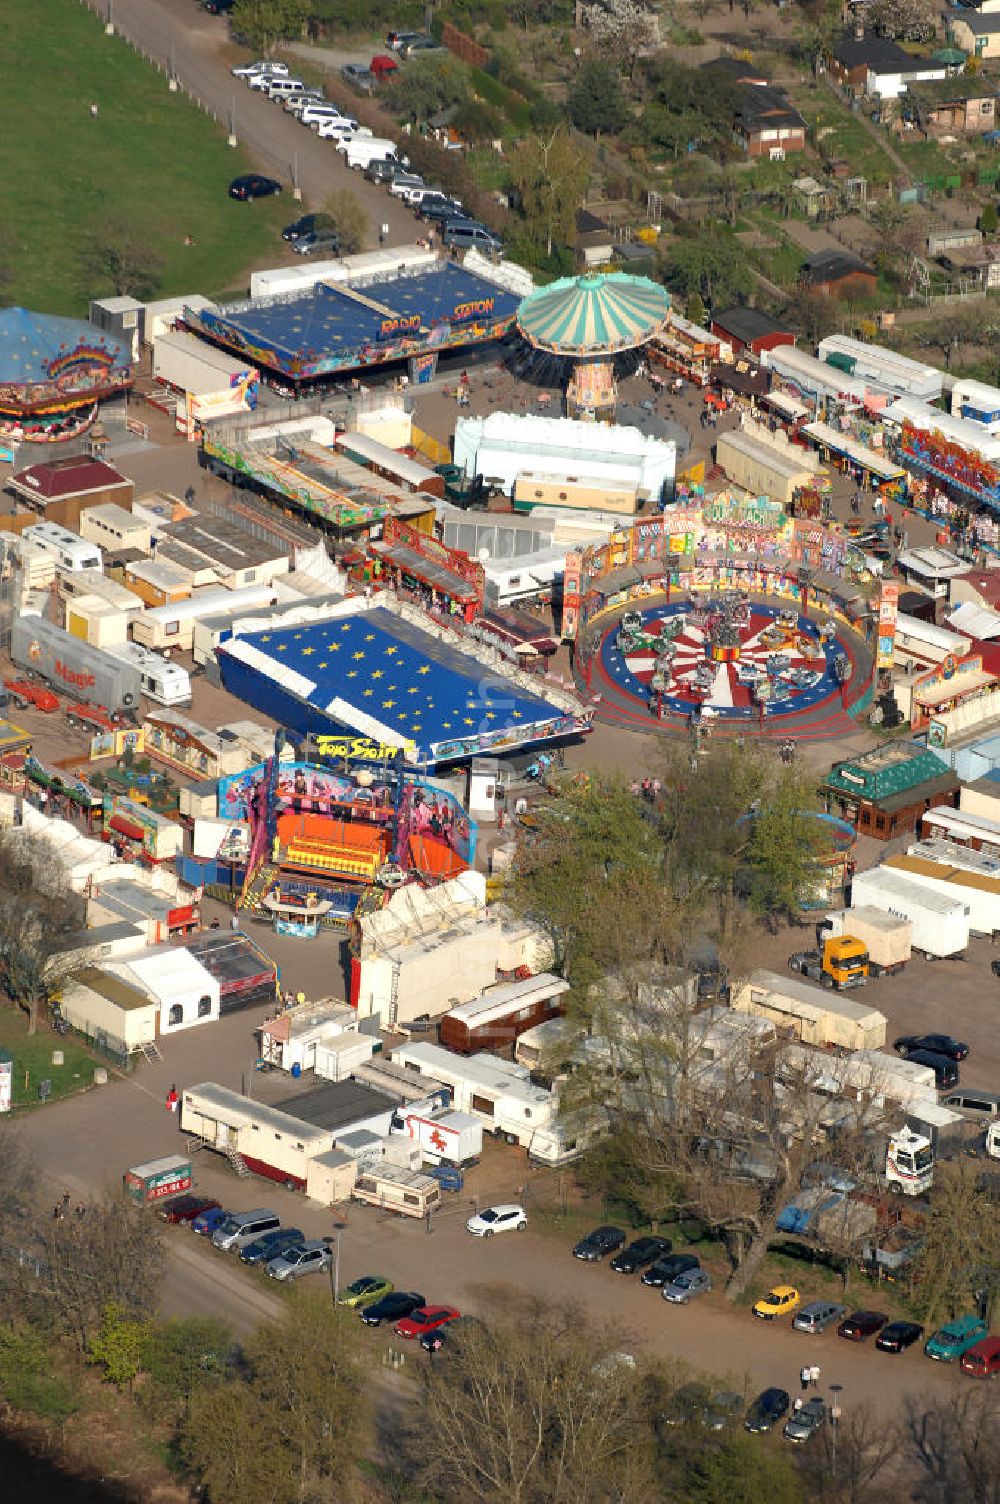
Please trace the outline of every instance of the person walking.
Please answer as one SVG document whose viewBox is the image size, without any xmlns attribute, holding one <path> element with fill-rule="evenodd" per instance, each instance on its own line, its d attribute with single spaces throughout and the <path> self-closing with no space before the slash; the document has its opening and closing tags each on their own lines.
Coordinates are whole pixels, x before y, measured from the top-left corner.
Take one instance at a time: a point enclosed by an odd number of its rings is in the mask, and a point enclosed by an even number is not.
<svg viewBox="0 0 1000 1504">
<path fill-rule="evenodd" d="M 818 1389 L 821 1370 L 818 1365 L 813 1365 L 810 1369 L 810 1375 L 811 1385 L 813 1389 Z"/>
<path fill-rule="evenodd" d="M 800 1371 L 800 1380 L 802 1391 L 804 1392 L 808 1391 L 811 1379 L 811 1367 L 804 1364 Z"/>
</svg>

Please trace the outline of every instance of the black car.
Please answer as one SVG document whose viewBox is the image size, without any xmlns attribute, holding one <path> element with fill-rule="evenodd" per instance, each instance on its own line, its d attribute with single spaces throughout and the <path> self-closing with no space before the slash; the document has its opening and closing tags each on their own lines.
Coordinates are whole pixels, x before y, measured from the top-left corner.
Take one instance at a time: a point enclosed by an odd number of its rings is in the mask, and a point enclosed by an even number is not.
<svg viewBox="0 0 1000 1504">
<path fill-rule="evenodd" d="M 421 1294 L 414 1292 L 392 1292 L 360 1310 L 360 1318 L 365 1324 L 377 1327 L 384 1322 L 397 1321 L 409 1315 L 417 1309 L 425 1305 L 425 1298 Z"/>
<path fill-rule="evenodd" d="M 936 1087 L 939 1092 L 959 1085 L 960 1073 L 957 1064 L 947 1056 L 923 1049 L 913 1049 L 905 1057 L 907 1061 L 930 1068 L 934 1073 Z"/>
<path fill-rule="evenodd" d="M 421 219 L 447 223 L 459 218 L 462 213 L 461 205 L 456 201 L 443 195 L 426 196 L 417 207 L 417 213 Z"/>
<path fill-rule="evenodd" d="M 700 1262 L 697 1256 L 689 1254 L 672 1254 L 659 1260 L 644 1272 L 641 1278 L 642 1284 L 654 1287 L 662 1287 L 671 1283 L 679 1274 L 700 1268 Z"/>
<path fill-rule="evenodd" d="M 626 1241 L 626 1234 L 619 1228 L 607 1224 L 595 1229 L 577 1244 L 572 1251 L 574 1257 L 581 1260 L 594 1262 L 603 1259 L 607 1254 L 612 1253 L 623 1247 Z"/>
<path fill-rule="evenodd" d="M 707 1408 L 711 1400 L 711 1391 L 704 1381 L 690 1381 L 677 1389 L 670 1397 L 658 1420 L 659 1424 L 670 1427 L 692 1424 L 703 1419 Z"/>
<path fill-rule="evenodd" d="M 772 1387 L 763 1391 L 753 1402 L 747 1412 L 744 1424 L 746 1431 L 754 1433 L 766 1432 L 781 1421 L 788 1412 L 791 1403 L 789 1393 L 779 1388 Z"/>
<path fill-rule="evenodd" d="M 886 1314 L 874 1311 L 861 1310 L 853 1313 L 842 1321 L 837 1329 L 840 1336 L 853 1341 L 861 1341 L 881 1331 L 887 1324 L 889 1319 Z"/>
<path fill-rule="evenodd" d="M 267 1234 L 245 1246 L 240 1253 L 241 1262 L 253 1265 L 262 1265 L 303 1241 L 306 1235 L 299 1229 L 291 1228 L 281 1228 Z"/>
<path fill-rule="evenodd" d="M 334 228 L 329 216 L 319 213 L 309 213 L 301 216 L 283 229 L 281 233 L 285 241 L 294 242 L 303 238 L 320 233 L 328 233 Z"/>
<path fill-rule="evenodd" d="M 899 1353 L 919 1341 L 923 1333 L 923 1327 L 919 1324 L 907 1321 L 894 1321 L 884 1326 L 875 1339 L 875 1347 L 880 1350 L 892 1353 Z"/>
<path fill-rule="evenodd" d="M 929 1052 L 946 1057 L 955 1062 L 960 1062 L 966 1059 L 969 1053 L 968 1045 L 946 1034 L 930 1033 L 921 1035 L 903 1036 L 895 1040 L 893 1047 L 899 1054 L 907 1058 L 911 1057 L 914 1051 Z M 994 968 L 999 963 L 993 962 Z"/>
<path fill-rule="evenodd" d="M 644 1267 L 654 1263 L 670 1253 L 672 1245 L 669 1239 L 656 1236 L 646 1236 L 632 1242 L 611 1260 L 609 1267 L 617 1273 L 631 1274 Z"/>
<path fill-rule="evenodd" d="M 247 174 L 235 179 L 229 184 L 229 197 L 242 201 L 250 201 L 270 196 L 280 195 L 282 191 L 281 184 L 274 179 L 260 174 Z"/>
</svg>

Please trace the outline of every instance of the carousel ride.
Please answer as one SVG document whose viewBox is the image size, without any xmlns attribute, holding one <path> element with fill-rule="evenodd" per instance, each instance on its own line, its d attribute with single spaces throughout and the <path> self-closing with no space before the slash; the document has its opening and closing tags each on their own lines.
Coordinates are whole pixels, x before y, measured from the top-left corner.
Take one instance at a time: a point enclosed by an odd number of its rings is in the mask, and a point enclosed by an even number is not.
<svg viewBox="0 0 1000 1504">
<path fill-rule="evenodd" d="M 746 720 L 798 716 L 837 701 L 852 672 L 852 659 L 831 619 L 817 623 L 791 609 L 758 602 L 735 590 L 701 600 L 667 604 L 646 612 L 628 611 L 605 635 L 599 651 L 601 670 L 620 694 L 644 706 L 647 715 L 663 718 Z"/>
<path fill-rule="evenodd" d="M 565 387 L 566 417 L 613 423 L 617 402 L 616 359 L 640 350 L 664 329 L 669 319 L 670 297 L 664 289 L 649 279 L 625 275 L 594 274 L 560 279 L 530 294 L 519 306 L 516 318 L 519 331 L 529 346 L 552 363 L 551 377 Z"/>
</svg>

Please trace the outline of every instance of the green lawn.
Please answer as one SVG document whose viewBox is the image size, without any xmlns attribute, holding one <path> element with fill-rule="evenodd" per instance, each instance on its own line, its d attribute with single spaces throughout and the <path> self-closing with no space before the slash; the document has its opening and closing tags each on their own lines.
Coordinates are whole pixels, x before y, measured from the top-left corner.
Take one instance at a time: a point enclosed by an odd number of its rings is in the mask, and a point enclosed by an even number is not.
<svg viewBox="0 0 1000 1504">
<path fill-rule="evenodd" d="M 6 44 L 0 55 L 0 91 L 4 100 L 6 126 L 0 138 L 0 178 L 5 184 L 0 264 L 9 270 L 2 300 L 47 312 L 86 316 L 89 297 L 112 293 L 111 285 L 99 286 L 86 261 L 91 237 L 112 225 L 126 225 L 137 241 L 152 248 L 162 263 L 157 295 L 244 287 L 246 271 L 277 241 L 276 229 L 289 214 L 281 199 L 244 204 L 227 199 L 227 182 L 250 166 L 240 151 L 228 149 L 223 132 L 180 93 L 170 94 L 165 80 L 117 37 L 106 37 L 101 20 L 74 0 L 3 0 L 0 9 L 6 23 Z M 98 104 L 98 117 L 91 119 L 90 104 Z"/>
<path fill-rule="evenodd" d="M 805 85 L 790 91 L 796 106 L 812 130 L 816 150 L 832 159 L 841 158 L 850 162 L 854 172 L 871 180 L 887 180 L 898 175 L 897 169 L 876 140 L 868 132 L 853 113 L 825 88 Z"/>
<path fill-rule="evenodd" d="M 12 1093 L 14 1106 L 38 1103 L 38 1085 L 45 1078 L 51 1082 L 51 1101 L 67 1096 L 93 1083 L 93 1066 L 99 1062 L 73 1036 L 57 1037 L 44 1028 L 34 1036 L 27 1036 L 27 1017 L 22 1011 L 4 1003 L 0 1008 L 0 1050 L 13 1059 Z M 52 1065 L 52 1054 L 55 1049 L 63 1050 L 64 1064 L 59 1067 Z"/>
</svg>

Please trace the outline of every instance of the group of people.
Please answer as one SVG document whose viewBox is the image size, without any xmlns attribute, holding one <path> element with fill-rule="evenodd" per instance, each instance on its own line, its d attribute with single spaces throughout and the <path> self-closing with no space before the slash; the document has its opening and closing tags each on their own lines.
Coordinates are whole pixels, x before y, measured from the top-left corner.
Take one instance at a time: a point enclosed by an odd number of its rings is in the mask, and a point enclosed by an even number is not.
<svg viewBox="0 0 1000 1504">
<path fill-rule="evenodd" d="M 803 1365 L 800 1371 L 800 1381 L 802 1394 L 806 1394 L 810 1389 L 818 1390 L 821 1370 L 818 1365 Z M 795 1397 L 793 1408 L 797 1413 L 804 1403 L 801 1395 Z"/>
<path fill-rule="evenodd" d="M 53 1211 L 53 1220 L 58 1221 L 64 1220 L 68 1217 L 71 1201 L 70 1193 L 64 1192 L 60 1201 L 55 1204 Z M 82 1220 L 86 1214 L 86 1205 L 81 1202 L 76 1207 L 75 1213 L 77 1220 Z"/>
<path fill-rule="evenodd" d="M 640 797 L 648 803 L 653 804 L 657 802 L 662 791 L 661 780 L 647 777 L 641 780 L 633 780 L 630 785 L 630 791 L 633 796 Z"/>
</svg>

